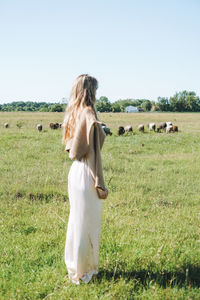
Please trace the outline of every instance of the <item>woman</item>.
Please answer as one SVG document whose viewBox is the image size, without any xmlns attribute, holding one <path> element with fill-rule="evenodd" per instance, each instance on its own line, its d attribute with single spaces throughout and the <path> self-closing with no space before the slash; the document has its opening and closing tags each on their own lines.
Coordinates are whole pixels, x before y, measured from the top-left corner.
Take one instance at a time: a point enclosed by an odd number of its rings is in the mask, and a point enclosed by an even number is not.
<svg viewBox="0 0 200 300">
<path fill-rule="evenodd" d="M 65 250 L 65 261 L 68 271 L 69 278 L 76 284 L 80 284 L 80 280 L 87 283 L 91 280 L 92 276 L 98 272 L 98 259 L 101 224 L 101 214 L 102 204 L 100 199 L 106 199 L 108 192 L 104 183 L 100 151 L 103 145 L 105 134 L 101 127 L 101 125 L 97 118 L 94 106 L 96 99 L 96 92 L 98 83 L 96 79 L 86 74 L 82 74 L 76 79 L 72 87 L 69 103 L 67 107 L 64 123 L 64 129 L 63 140 L 66 145 L 65 150 L 69 152 L 69 157 L 75 160 L 70 169 L 68 176 L 68 192 L 70 204 L 70 213 L 68 223 Z"/>
</svg>

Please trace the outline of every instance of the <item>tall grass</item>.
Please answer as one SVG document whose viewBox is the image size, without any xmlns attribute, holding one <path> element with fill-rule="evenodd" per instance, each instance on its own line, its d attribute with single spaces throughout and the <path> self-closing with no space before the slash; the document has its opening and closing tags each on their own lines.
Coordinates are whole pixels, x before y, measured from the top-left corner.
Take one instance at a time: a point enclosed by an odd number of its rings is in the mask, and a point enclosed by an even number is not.
<svg viewBox="0 0 200 300">
<path fill-rule="evenodd" d="M 1 244 L 0 299 L 200 299 L 200 236 L 199 223 L 200 183 L 199 179 L 200 169 L 200 114 L 173 114 L 155 113 L 127 114 L 101 114 L 100 118 L 111 128 L 113 135 L 107 137 L 102 153 L 105 178 L 110 193 L 108 199 L 103 202 L 102 230 L 99 267 L 99 273 L 88 285 L 84 284 L 77 287 L 68 281 L 67 272 L 64 262 L 64 249 L 69 209 L 67 190 L 67 176 L 71 163 L 61 143 L 61 130 L 51 130 L 48 125 L 51 122 L 62 122 L 63 113 L 0 113 L 0 212 Z M 166 120 L 171 121 L 179 126 L 179 133 L 170 134 L 149 132 L 138 133 L 136 129 L 138 124 L 142 123 L 146 125 L 151 121 L 160 122 Z M 135 133 L 117 137 L 117 126 L 131 124 Z M 38 132 L 36 128 L 37 123 L 43 123 L 43 132 Z M 2 126 L 6 121 L 11 126 L 7 129 Z M 22 128 L 17 128 L 17 122 L 22 122 Z"/>
</svg>

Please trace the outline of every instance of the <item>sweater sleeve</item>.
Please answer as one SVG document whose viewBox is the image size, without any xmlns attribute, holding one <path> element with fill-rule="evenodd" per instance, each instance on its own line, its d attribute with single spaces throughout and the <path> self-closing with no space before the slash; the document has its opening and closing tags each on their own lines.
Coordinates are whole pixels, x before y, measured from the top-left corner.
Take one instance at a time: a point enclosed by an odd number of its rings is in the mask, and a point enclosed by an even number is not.
<svg viewBox="0 0 200 300">
<path fill-rule="evenodd" d="M 88 160 L 89 164 L 92 174 L 92 176 L 94 180 L 94 184 L 96 189 L 99 188 L 103 190 L 105 190 L 104 178 L 103 175 L 102 162 L 101 155 L 100 138 L 100 134 L 98 126 L 98 124 L 96 123 L 92 125 L 90 132 L 89 141 L 90 149 L 88 155 Z"/>
<path fill-rule="evenodd" d="M 96 188 L 100 188 L 104 190 L 105 188 L 103 173 L 102 165 L 101 152 L 101 145 L 100 140 L 101 136 L 100 135 L 100 131 L 99 124 L 95 124 L 94 129 L 94 143 L 95 161 L 95 167 L 96 175 L 95 186 Z"/>
<path fill-rule="evenodd" d="M 89 138 L 89 142 L 90 148 L 88 155 L 88 161 L 91 171 L 94 182 L 95 182 L 96 171 L 95 168 L 95 157 L 94 140 L 94 128 L 95 124 L 94 123 L 91 127 Z"/>
</svg>

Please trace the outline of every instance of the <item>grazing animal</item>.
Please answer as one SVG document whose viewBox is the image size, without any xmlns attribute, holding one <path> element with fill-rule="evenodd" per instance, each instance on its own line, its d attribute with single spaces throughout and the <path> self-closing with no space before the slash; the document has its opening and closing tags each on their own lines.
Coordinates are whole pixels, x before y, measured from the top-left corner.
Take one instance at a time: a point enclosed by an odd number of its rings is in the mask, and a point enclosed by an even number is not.
<svg viewBox="0 0 200 300">
<path fill-rule="evenodd" d="M 156 124 L 154 123 L 149 123 L 149 130 L 151 131 L 155 131 L 156 128 Z"/>
<path fill-rule="evenodd" d="M 159 124 L 157 128 L 157 132 L 161 132 L 160 131 L 165 129 L 167 126 L 166 122 L 163 122 Z"/>
<path fill-rule="evenodd" d="M 178 126 L 174 125 L 173 124 L 172 131 L 174 132 L 178 132 Z"/>
<path fill-rule="evenodd" d="M 172 132 L 173 128 L 173 127 L 174 126 L 170 125 L 166 127 L 166 133 L 168 133 Z"/>
<path fill-rule="evenodd" d="M 107 127 L 106 124 L 101 122 L 102 129 L 103 129 L 107 136 L 108 135 L 112 135 L 112 131 L 111 133 L 110 128 Z"/>
<path fill-rule="evenodd" d="M 131 125 L 127 125 L 125 128 L 125 131 L 128 132 L 133 132 L 133 129 Z"/>
<path fill-rule="evenodd" d="M 4 127 L 7 128 L 9 127 L 9 124 L 8 123 L 4 123 Z"/>
<path fill-rule="evenodd" d="M 166 122 L 166 126 L 167 124 L 166 129 L 166 133 L 169 133 L 173 131 L 173 126 L 172 122 L 168 122 L 170 121 Z"/>
<path fill-rule="evenodd" d="M 118 134 L 119 136 L 124 134 L 125 132 L 125 130 L 123 126 L 119 126 L 118 130 Z"/>
<path fill-rule="evenodd" d="M 102 126 L 102 128 L 106 134 L 107 135 L 112 135 L 112 132 L 109 130 L 111 129 L 106 126 Z"/>
<path fill-rule="evenodd" d="M 138 127 L 138 129 L 140 132 L 144 132 L 144 125 L 142 124 L 141 123 Z"/>
<path fill-rule="evenodd" d="M 49 125 L 51 129 L 58 129 L 59 127 L 59 123 L 50 123 Z"/>
<path fill-rule="evenodd" d="M 54 126 L 56 125 L 54 123 L 50 123 L 49 126 L 51 129 L 55 129 Z"/>
<path fill-rule="evenodd" d="M 38 131 L 42 131 L 43 127 L 41 124 L 37 124 L 37 127 Z"/>
</svg>

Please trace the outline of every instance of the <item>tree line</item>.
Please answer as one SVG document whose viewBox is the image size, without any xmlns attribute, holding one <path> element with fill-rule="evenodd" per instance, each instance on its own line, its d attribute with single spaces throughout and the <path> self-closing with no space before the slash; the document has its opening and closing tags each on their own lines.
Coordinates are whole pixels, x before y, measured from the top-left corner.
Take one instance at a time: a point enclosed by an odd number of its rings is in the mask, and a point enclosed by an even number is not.
<svg viewBox="0 0 200 300">
<path fill-rule="evenodd" d="M 200 99 L 195 92 L 191 91 L 181 91 L 183 92 L 178 92 L 173 96 L 169 98 L 163 97 L 158 97 L 157 101 L 152 101 L 148 99 L 121 99 L 111 103 L 107 97 L 103 96 L 96 100 L 96 107 L 97 111 L 102 112 L 125 112 L 126 107 L 130 105 L 137 107 L 139 111 L 150 111 L 173 112 L 200 112 Z M 66 104 L 53 103 L 39 102 L 32 102 L 30 101 L 26 102 L 20 101 L 18 102 L 13 102 L 5 104 L 0 105 L 0 111 L 29 111 L 52 112 L 61 112 L 65 111 Z"/>
<path fill-rule="evenodd" d="M 112 103 L 109 101 L 107 97 L 101 97 L 96 101 L 96 105 L 97 111 L 103 112 L 107 111 L 108 112 L 125 112 L 126 107 L 130 105 L 137 107 L 141 111 L 150 111 L 173 112 L 200 112 L 200 97 L 196 95 L 196 93 L 192 91 L 181 91 L 183 92 L 178 92 L 173 96 L 169 98 L 165 97 L 158 97 L 157 101 L 153 101 L 146 99 L 131 99 L 119 100 Z"/>
<path fill-rule="evenodd" d="M 28 111 L 33 112 L 37 111 L 44 112 L 61 112 L 65 110 L 66 104 L 53 103 L 39 102 L 26 101 L 28 102 L 21 101 L 17 101 L 19 102 L 13 102 L 5 104 L 0 104 L 0 111 Z"/>
</svg>

